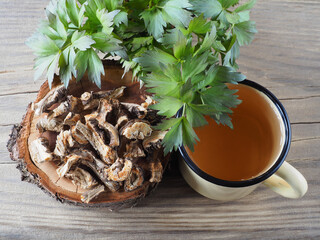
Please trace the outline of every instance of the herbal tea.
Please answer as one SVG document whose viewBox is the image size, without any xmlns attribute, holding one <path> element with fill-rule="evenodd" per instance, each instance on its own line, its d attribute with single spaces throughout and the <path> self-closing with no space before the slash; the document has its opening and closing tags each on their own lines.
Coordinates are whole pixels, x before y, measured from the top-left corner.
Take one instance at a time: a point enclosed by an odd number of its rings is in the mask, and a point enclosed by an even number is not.
<svg viewBox="0 0 320 240">
<path fill-rule="evenodd" d="M 227 126 L 219 125 L 209 117 L 206 118 L 209 123 L 208 125 L 195 129 L 196 133 L 201 141 L 196 145 L 194 152 L 187 150 L 190 157 L 199 168 L 211 176 L 224 180 L 235 181 L 247 180 L 258 176 L 269 169 L 277 159 L 283 146 L 284 138 L 284 127 L 281 125 L 280 116 L 273 103 L 266 97 L 253 88 L 240 83 L 239 85 L 229 85 L 229 88 L 240 90 L 236 93 L 243 102 L 233 111 L 232 117 L 233 129 L 231 129 Z"/>
</svg>

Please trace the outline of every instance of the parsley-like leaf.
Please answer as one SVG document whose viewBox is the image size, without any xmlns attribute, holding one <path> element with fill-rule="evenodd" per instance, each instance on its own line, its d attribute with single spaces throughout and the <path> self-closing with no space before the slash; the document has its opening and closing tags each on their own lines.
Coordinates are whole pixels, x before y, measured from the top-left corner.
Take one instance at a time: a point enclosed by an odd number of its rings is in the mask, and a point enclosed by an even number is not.
<svg viewBox="0 0 320 240">
<path fill-rule="evenodd" d="M 197 34 L 205 34 L 211 30 L 212 28 L 212 22 L 208 21 L 204 18 L 203 14 L 200 15 L 200 16 L 193 18 L 190 22 L 188 29 L 189 33 L 191 33 L 193 32 Z"/>
<path fill-rule="evenodd" d="M 108 12 L 107 9 L 103 9 L 101 10 L 97 10 L 96 15 L 102 26 L 102 32 L 104 32 L 106 34 L 111 34 L 113 30 L 113 26 L 112 28 L 113 22 L 113 18 L 121 11 L 119 10 L 115 10 L 111 12 Z"/>
<path fill-rule="evenodd" d="M 162 12 L 159 9 L 155 8 L 156 9 L 149 10 L 142 12 L 140 16 L 144 21 L 149 34 L 153 36 L 155 37 L 153 38 L 159 39 L 162 35 L 164 32 L 164 27 L 168 26 L 163 18 Z"/>
<path fill-rule="evenodd" d="M 177 63 L 177 61 L 172 55 L 165 52 L 157 48 L 153 49 L 155 50 L 145 52 L 145 53 L 141 55 L 143 56 L 133 59 L 142 66 L 144 70 L 149 72 L 154 71 L 161 71 L 160 64 L 158 63 L 161 63 L 165 65 Z"/>
<path fill-rule="evenodd" d="M 85 51 L 87 49 L 91 47 L 91 45 L 95 43 L 95 41 L 88 36 L 86 36 L 84 32 L 79 33 L 78 31 L 75 31 L 72 36 L 71 41 L 71 42 L 73 46 L 81 51 Z"/>
<path fill-rule="evenodd" d="M 197 142 L 195 141 L 199 141 L 199 139 L 192 127 L 186 118 L 183 118 L 182 122 L 183 140 L 183 144 L 188 147 L 191 151 L 194 151 L 194 144 Z"/>
<path fill-rule="evenodd" d="M 191 19 L 191 14 L 190 12 L 186 10 L 186 8 L 190 8 L 192 5 L 187 1 L 189 0 L 167 0 L 164 5 L 163 8 L 163 17 L 166 22 L 168 22 L 174 26 L 177 26 L 181 24 L 185 26 L 186 27 L 188 26 Z"/>
<path fill-rule="evenodd" d="M 256 2 L 256 0 L 251 0 L 246 3 L 240 6 L 235 9 L 235 12 L 241 12 L 246 10 L 250 10 L 254 5 Z"/>
<path fill-rule="evenodd" d="M 153 105 L 150 106 L 151 109 L 159 110 L 158 114 L 165 116 L 168 118 L 169 118 L 175 115 L 179 109 L 183 106 L 183 102 L 180 99 L 168 96 L 167 96 L 160 99 L 157 99 L 157 104 Z"/>
<path fill-rule="evenodd" d="M 203 14 L 205 18 L 215 18 L 221 13 L 222 9 L 221 3 L 217 0 L 190 0 L 190 2 L 192 5 L 191 9 L 192 9 L 197 13 L 200 15 L 201 14 Z"/>
<path fill-rule="evenodd" d="M 205 118 L 204 115 L 195 108 L 191 107 L 192 105 L 191 106 L 187 105 L 186 108 L 186 115 L 187 119 L 190 123 L 192 127 L 199 127 L 208 124 L 208 123 Z"/>
<path fill-rule="evenodd" d="M 247 45 L 251 43 L 253 39 L 254 34 L 257 32 L 255 27 L 255 23 L 251 21 L 245 21 L 247 22 L 242 22 L 234 25 L 234 30 L 233 30 L 237 37 L 237 41 L 238 41 L 240 46 Z"/>
<path fill-rule="evenodd" d="M 165 136 L 163 140 L 164 150 L 165 155 L 170 152 L 174 149 L 177 150 L 178 148 L 178 147 L 182 146 L 183 142 L 183 127 L 182 122 L 184 118 L 182 117 L 178 118 L 176 118 L 174 122 L 173 120 L 172 123 L 174 123 L 170 129 Z"/>
</svg>

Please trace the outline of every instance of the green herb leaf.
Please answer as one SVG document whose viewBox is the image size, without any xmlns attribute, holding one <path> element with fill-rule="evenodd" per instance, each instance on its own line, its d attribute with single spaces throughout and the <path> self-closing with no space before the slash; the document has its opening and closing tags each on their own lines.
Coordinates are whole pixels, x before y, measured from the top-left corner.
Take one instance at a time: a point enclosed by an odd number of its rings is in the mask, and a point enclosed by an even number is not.
<svg viewBox="0 0 320 240">
<path fill-rule="evenodd" d="M 123 23 L 124 24 L 127 26 L 128 26 L 128 13 L 123 11 L 120 12 L 115 16 L 113 20 L 115 25 L 118 26 Z"/>
<path fill-rule="evenodd" d="M 58 54 L 56 54 L 53 60 L 48 67 L 47 72 L 47 77 L 49 85 L 50 89 L 51 88 L 54 76 L 55 71 L 57 67 L 58 61 L 60 56 L 59 52 Z"/>
<path fill-rule="evenodd" d="M 186 27 L 188 26 L 191 19 L 191 13 L 185 9 L 193 6 L 187 1 L 189 0 L 167 0 L 164 5 L 163 8 L 163 17 L 166 22 L 168 22 L 174 26 L 184 25 Z"/>
<path fill-rule="evenodd" d="M 239 14 L 238 14 L 234 12 L 232 13 L 226 13 L 226 18 L 229 23 L 235 24 L 239 22 L 240 18 Z"/>
<path fill-rule="evenodd" d="M 104 32 L 106 34 L 111 34 L 113 30 L 113 26 L 112 28 L 113 23 L 113 19 L 120 11 L 121 10 L 117 10 L 110 12 L 109 12 L 105 9 L 101 9 L 103 10 L 97 10 L 96 15 L 102 26 L 102 32 Z"/>
<path fill-rule="evenodd" d="M 79 27 L 80 23 L 79 12 L 80 12 L 75 0 L 66 0 L 66 9 L 69 17 L 72 23 L 77 27 Z"/>
<path fill-rule="evenodd" d="M 201 97 L 204 103 L 210 106 L 214 107 L 219 111 L 230 113 L 233 112 L 228 108 L 234 108 L 239 104 L 241 103 L 241 100 L 237 99 L 237 95 L 233 95 L 238 91 L 228 89 L 225 84 L 222 84 L 218 85 L 214 86 L 216 87 L 212 87 L 204 89 L 201 93 Z M 207 115 L 211 115 L 213 114 L 207 113 Z"/>
<path fill-rule="evenodd" d="M 212 22 L 208 21 L 204 17 L 202 13 L 200 16 L 193 18 L 190 22 L 188 29 L 189 33 L 191 33 L 193 32 L 197 34 L 205 34 L 211 30 L 212 28 Z"/>
<path fill-rule="evenodd" d="M 208 123 L 205 118 L 203 114 L 195 109 L 188 105 L 186 107 L 186 116 L 188 121 L 191 125 L 193 127 L 198 127 L 203 126 L 207 124 L 209 124 Z"/>
<path fill-rule="evenodd" d="M 133 38 L 132 43 L 131 51 L 132 49 L 132 51 L 136 51 L 137 50 L 143 46 L 150 45 L 152 44 L 153 38 L 154 37 L 151 36 L 147 37 L 143 37 Z"/>
<path fill-rule="evenodd" d="M 158 114 L 165 116 L 168 118 L 169 118 L 175 115 L 179 109 L 183 106 L 183 102 L 180 99 L 168 96 L 167 96 L 160 99 L 158 97 L 157 102 L 157 104 L 153 105 L 150 106 L 151 109 L 159 110 Z"/>
<path fill-rule="evenodd" d="M 216 28 L 213 24 L 213 26 L 210 32 L 211 33 L 207 33 L 204 38 L 202 43 L 199 48 L 195 53 L 194 55 L 199 55 L 203 53 L 204 52 L 208 52 L 212 48 L 215 43 L 216 35 Z"/>
<path fill-rule="evenodd" d="M 213 71 L 212 74 L 213 75 L 212 78 L 213 80 L 211 84 L 227 83 L 231 83 L 236 84 L 239 82 L 244 80 L 245 78 L 245 76 L 238 72 L 235 72 L 232 68 L 223 66 L 215 66 Z"/>
<path fill-rule="evenodd" d="M 181 82 L 180 84 L 173 78 L 169 77 L 164 74 L 160 72 L 156 73 L 149 74 L 145 77 L 142 78 L 142 79 L 148 88 L 148 92 L 153 93 L 155 93 L 160 96 L 165 96 L 178 97 L 179 95 L 179 91 L 182 84 Z"/>
<path fill-rule="evenodd" d="M 234 29 L 233 30 L 237 37 L 237 41 L 238 41 L 240 46 L 247 45 L 251 43 L 253 39 L 255 33 L 257 32 L 255 27 L 255 23 L 251 21 L 245 21 L 247 22 L 242 22 L 234 25 Z"/>
<path fill-rule="evenodd" d="M 44 57 L 40 57 L 36 58 L 35 62 L 35 66 L 33 67 L 37 70 L 36 71 L 34 75 L 34 79 L 35 81 L 38 80 L 45 70 L 49 69 L 48 68 L 55 59 L 56 57 L 56 55 L 51 55 Z"/>
<path fill-rule="evenodd" d="M 186 80 L 193 77 L 198 74 L 202 72 L 206 69 L 208 64 L 206 61 L 208 57 L 208 52 L 201 54 L 194 57 L 189 57 L 185 62 L 183 66 L 182 77 L 186 83 Z"/>
<path fill-rule="evenodd" d="M 235 9 L 235 12 L 241 12 L 246 10 L 250 10 L 254 5 L 256 2 L 256 0 L 251 0 L 246 3 L 240 6 Z"/>
<path fill-rule="evenodd" d="M 238 4 L 239 0 L 219 0 L 219 1 L 221 4 L 224 9 L 225 7 L 225 9 L 235 5 Z"/>
<path fill-rule="evenodd" d="M 176 43 L 174 44 L 173 49 L 173 53 L 176 58 L 179 59 L 183 58 L 183 57 L 185 54 L 187 44 L 187 40 L 180 31 L 180 34 L 178 34 L 178 38 Z M 188 46 L 189 48 L 191 47 L 189 46 Z"/>
<path fill-rule="evenodd" d="M 95 51 L 91 49 L 89 49 L 88 51 L 87 49 L 88 55 L 88 73 L 89 79 L 93 81 L 100 89 L 101 87 L 101 74 L 104 75 L 104 68 L 101 60 Z"/>
<path fill-rule="evenodd" d="M 122 1 L 116 0 L 104 0 L 104 2 L 108 11 L 112 11 L 117 9 L 122 3 Z"/>
<path fill-rule="evenodd" d="M 183 118 L 182 122 L 183 140 L 183 144 L 187 146 L 191 151 L 194 151 L 194 145 L 196 142 L 196 140 L 199 141 L 199 139 L 195 132 L 186 118 Z"/>
<path fill-rule="evenodd" d="M 76 48 L 82 51 L 84 51 L 89 48 L 90 48 L 92 44 L 95 44 L 95 41 L 93 40 L 88 36 L 86 36 L 84 32 L 79 33 L 78 31 L 75 31 L 72 36 L 71 41 L 72 45 Z"/>
<path fill-rule="evenodd" d="M 159 130 L 165 131 L 166 130 L 170 129 L 171 127 L 175 125 L 181 121 L 181 118 L 169 118 L 171 119 L 166 119 L 164 120 L 156 126 L 155 125 L 154 129 Z"/>
<path fill-rule="evenodd" d="M 100 32 L 98 33 L 92 34 L 92 38 L 94 42 L 91 46 L 99 50 L 104 53 L 109 52 L 113 52 L 117 51 L 122 50 L 122 49 L 121 45 L 120 47 L 121 41 L 110 36 L 102 32 Z"/>
<path fill-rule="evenodd" d="M 181 117 L 179 119 L 178 117 L 174 124 L 170 129 L 165 136 L 163 140 L 164 150 L 165 155 L 170 152 L 174 149 L 177 150 L 179 146 L 182 146 L 183 142 L 183 127 L 182 120 L 185 118 Z"/>
<path fill-rule="evenodd" d="M 142 66 L 143 70 L 150 72 L 153 71 L 161 71 L 160 64 L 158 63 L 161 63 L 165 65 L 177 63 L 177 60 L 171 55 L 157 48 L 155 48 L 155 49 L 151 51 L 147 51 L 140 57 L 134 59 L 134 61 L 138 63 Z"/>
<path fill-rule="evenodd" d="M 203 14 L 205 18 L 215 18 L 221 13 L 222 9 L 222 7 L 219 1 L 217 0 L 190 0 L 190 2 L 192 5 L 191 9 L 194 10 L 198 15 Z"/>
<path fill-rule="evenodd" d="M 140 15 L 144 22 L 149 34 L 153 36 L 155 39 L 159 39 L 162 35 L 164 32 L 164 27 L 168 26 L 163 18 L 162 12 L 158 9 L 151 9 L 153 10 L 148 10 L 141 13 Z"/>
<path fill-rule="evenodd" d="M 60 49 L 59 48 L 55 43 L 55 42 L 48 37 L 38 33 L 36 34 L 35 34 L 26 41 L 26 43 L 29 47 L 33 49 L 36 56 L 46 56 L 53 55 L 59 52 Z"/>
</svg>

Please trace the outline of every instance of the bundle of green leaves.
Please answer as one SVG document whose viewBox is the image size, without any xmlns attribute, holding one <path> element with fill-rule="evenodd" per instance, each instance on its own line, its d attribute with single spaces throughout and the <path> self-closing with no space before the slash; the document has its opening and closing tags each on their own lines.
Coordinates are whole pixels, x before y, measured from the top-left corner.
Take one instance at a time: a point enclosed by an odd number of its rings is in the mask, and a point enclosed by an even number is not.
<svg viewBox="0 0 320 240">
<path fill-rule="evenodd" d="M 227 88 L 226 83 L 236 83 L 245 79 L 245 76 L 237 72 L 238 67 L 236 60 L 239 56 L 239 46 L 250 44 L 256 31 L 254 22 L 249 20 L 250 9 L 254 6 L 255 0 L 251 0 L 239 6 L 239 0 L 79 0 L 52 0 L 46 8 L 46 20 L 42 21 L 36 33 L 26 43 L 33 49 L 36 56 L 35 63 L 35 79 L 39 78 L 45 70 L 50 88 L 55 71 L 59 74 L 61 80 L 67 87 L 73 75 L 79 81 L 87 70 L 89 79 L 101 88 L 101 74 L 105 74 L 103 65 L 99 55 L 103 54 L 104 58 L 118 56 L 125 72 L 132 70 L 135 79 L 142 81 L 153 95 L 158 104 L 150 106 L 167 118 L 157 128 L 168 131 L 163 141 L 166 153 L 184 144 L 192 150 L 198 138 L 192 128 L 208 124 L 204 116 L 209 115 L 219 123 L 232 127 L 230 116 L 232 109 L 242 102 L 234 95 L 235 91 Z M 179 109 L 183 112 L 180 118 L 173 118 Z"/>
</svg>

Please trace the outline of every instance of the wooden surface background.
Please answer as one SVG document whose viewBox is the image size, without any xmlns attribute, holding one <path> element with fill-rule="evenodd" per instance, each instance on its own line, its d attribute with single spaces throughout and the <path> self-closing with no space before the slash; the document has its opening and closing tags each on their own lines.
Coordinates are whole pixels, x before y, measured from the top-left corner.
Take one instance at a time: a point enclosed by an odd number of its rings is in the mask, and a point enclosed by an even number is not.
<svg viewBox="0 0 320 240">
<path fill-rule="evenodd" d="M 251 46 L 242 48 L 239 64 L 242 72 L 249 78 L 267 87 L 282 101 L 288 112 L 293 127 L 293 138 L 290 152 L 287 160 L 305 176 L 309 184 L 309 190 L 301 200 L 284 199 L 262 186 L 252 194 L 238 201 L 222 203 L 207 199 L 199 195 L 190 188 L 180 176 L 166 176 L 155 192 L 133 209 L 126 209 L 119 212 L 110 212 L 105 209 L 87 209 L 64 205 L 47 196 L 34 185 L 20 181 L 20 175 L 15 163 L 10 160 L 6 147 L 8 136 L 13 124 L 20 122 L 28 103 L 35 99 L 36 93 L 44 79 L 33 83 L 33 54 L 24 44 L 44 15 L 43 9 L 48 4 L 48 0 L 0 0 L 0 160 L 0 239 L 185 239 L 320 239 L 320 65 L 320 0 L 277 0 L 259 1 L 252 12 L 252 19 L 256 21 L 259 32 Z"/>
</svg>

